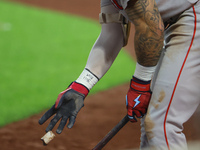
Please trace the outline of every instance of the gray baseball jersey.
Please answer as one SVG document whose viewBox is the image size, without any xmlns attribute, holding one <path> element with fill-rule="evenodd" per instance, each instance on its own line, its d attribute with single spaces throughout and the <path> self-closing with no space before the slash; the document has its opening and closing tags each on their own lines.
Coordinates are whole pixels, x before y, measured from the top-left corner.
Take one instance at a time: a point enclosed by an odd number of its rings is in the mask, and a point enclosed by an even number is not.
<svg viewBox="0 0 200 150">
<path fill-rule="evenodd" d="M 187 149 L 187 144 L 186 139 L 183 133 L 183 125 L 194 113 L 200 102 L 200 26 L 200 0 L 155 0 L 164 22 L 169 22 L 173 19 L 173 23 L 165 31 L 165 46 L 152 81 L 152 95 L 147 114 L 141 121 L 141 148 L 166 149 L 183 150 Z M 126 8 L 128 0 L 101 0 L 101 7 L 109 5 L 114 5 L 120 13 L 127 17 L 124 10 Z"/>
<path fill-rule="evenodd" d="M 199 0 L 155 0 L 157 4 L 159 10 L 161 14 L 162 19 L 165 21 L 170 18 L 174 16 L 179 14 L 190 7 L 191 7 L 191 5 L 196 3 Z M 101 7 L 112 4 L 112 3 L 117 5 L 117 7 L 121 7 L 126 8 L 128 0 L 101 0 Z"/>
</svg>

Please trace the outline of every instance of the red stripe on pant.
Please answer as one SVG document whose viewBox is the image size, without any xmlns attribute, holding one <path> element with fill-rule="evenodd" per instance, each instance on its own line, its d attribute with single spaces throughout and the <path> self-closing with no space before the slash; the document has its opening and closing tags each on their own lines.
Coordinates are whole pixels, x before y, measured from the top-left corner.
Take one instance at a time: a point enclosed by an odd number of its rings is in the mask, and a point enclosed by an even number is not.
<svg viewBox="0 0 200 150">
<path fill-rule="evenodd" d="M 182 66 L 180 71 L 176 82 L 173 90 L 172 95 L 170 99 L 170 101 L 165 115 L 164 124 L 164 133 L 166 142 L 168 149 L 169 150 L 170 150 L 170 148 L 167 136 L 166 127 L 166 122 L 168 113 L 173 99 L 176 89 L 177 86 L 180 78 L 180 76 L 182 72 L 187 59 L 193 43 L 196 31 L 196 29 L 197 19 L 195 9 L 193 5 L 194 20 L 194 25 L 193 36 L 189 47 L 185 58 Z"/>
</svg>

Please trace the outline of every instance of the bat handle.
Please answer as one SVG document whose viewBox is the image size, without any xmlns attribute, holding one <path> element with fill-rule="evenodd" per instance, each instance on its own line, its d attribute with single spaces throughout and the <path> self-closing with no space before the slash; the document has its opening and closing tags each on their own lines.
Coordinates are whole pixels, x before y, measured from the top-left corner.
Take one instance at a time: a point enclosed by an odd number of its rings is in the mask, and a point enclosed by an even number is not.
<svg viewBox="0 0 200 150">
<path fill-rule="evenodd" d="M 100 150 L 114 137 L 118 132 L 129 120 L 128 115 L 126 115 L 112 130 L 108 133 L 107 134 L 93 149 L 91 150 Z"/>
</svg>

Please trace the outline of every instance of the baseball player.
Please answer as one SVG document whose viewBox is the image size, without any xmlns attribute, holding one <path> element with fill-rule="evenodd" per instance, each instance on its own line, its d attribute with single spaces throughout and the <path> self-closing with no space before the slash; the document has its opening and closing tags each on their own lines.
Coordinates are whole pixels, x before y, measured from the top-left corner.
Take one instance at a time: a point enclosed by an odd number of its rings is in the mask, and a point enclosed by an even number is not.
<svg viewBox="0 0 200 150">
<path fill-rule="evenodd" d="M 51 131 L 59 120 L 61 121 L 56 131 L 59 135 L 68 121 L 67 127 L 72 128 L 75 122 L 76 117 L 78 113 L 83 106 L 84 100 L 93 86 L 100 80 L 110 67 L 117 56 L 122 47 L 127 44 L 130 26 L 131 22 L 134 26 L 135 30 L 135 35 L 134 42 L 137 61 L 136 68 L 130 83 L 130 87 L 126 96 L 126 107 L 130 122 L 137 122 L 137 118 L 141 118 L 141 149 L 159 149 L 182 150 L 187 149 L 186 139 L 183 133 L 183 123 L 187 121 L 193 114 L 200 102 L 200 58 L 200 26 L 200 0 L 109 0 L 101 0 L 101 11 L 99 18 L 102 28 L 101 32 L 91 51 L 84 69 L 76 81 L 72 82 L 67 89 L 60 93 L 55 103 L 40 119 L 38 123 L 42 124 L 55 114 L 45 131 Z"/>
</svg>

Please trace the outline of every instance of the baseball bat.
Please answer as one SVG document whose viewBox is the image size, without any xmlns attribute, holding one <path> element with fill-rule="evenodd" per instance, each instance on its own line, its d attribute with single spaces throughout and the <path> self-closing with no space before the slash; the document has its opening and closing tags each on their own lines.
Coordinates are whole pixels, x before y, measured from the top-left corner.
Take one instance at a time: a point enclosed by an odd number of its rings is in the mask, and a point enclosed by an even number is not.
<svg viewBox="0 0 200 150">
<path fill-rule="evenodd" d="M 91 150 L 100 150 L 114 137 L 118 132 L 129 120 L 128 115 L 126 115 L 116 126 L 112 128 L 102 140 Z"/>
</svg>

